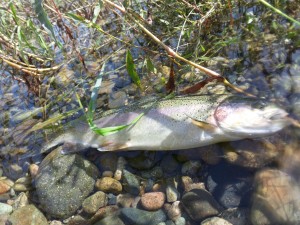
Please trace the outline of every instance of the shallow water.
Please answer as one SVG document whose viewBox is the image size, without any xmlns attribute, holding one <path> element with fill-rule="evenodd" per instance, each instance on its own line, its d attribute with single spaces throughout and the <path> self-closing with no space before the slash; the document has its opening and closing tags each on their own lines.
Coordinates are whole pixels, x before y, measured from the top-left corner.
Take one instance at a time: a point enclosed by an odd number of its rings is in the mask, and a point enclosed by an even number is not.
<svg viewBox="0 0 300 225">
<path fill-rule="evenodd" d="M 1 175 L 14 181 L 25 176 L 32 164 L 39 165 L 47 154 L 38 154 L 49 135 L 63 131 L 63 124 L 82 115 L 80 111 L 51 125 L 50 129 L 38 130 L 28 135 L 27 131 L 39 122 L 78 107 L 75 91 L 79 94 L 84 104 L 88 102 L 91 88 L 94 84 L 103 58 L 114 52 L 117 53 L 107 61 L 103 85 L 97 104 L 105 109 L 120 106 L 154 93 L 166 93 L 162 80 L 169 78 L 165 71 L 169 69 L 170 63 L 165 55 L 160 55 L 157 51 L 164 52 L 154 44 L 149 42 L 149 38 L 135 32 L 126 32 L 120 18 L 107 10 L 101 12 L 101 18 L 110 18 L 100 21 L 104 29 L 139 46 L 150 48 L 153 52 L 143 51 L 139 48 L 132 48 L 133 57 L 137 59 L 136 63 L 145 92 L 139 91 L 128 76 L 125 67 L 125 55 L 126 45 L 110 39 L 82 25 L 77 25 L 77 47 L 85 57 L 87 72 L 76 57 L 68 61 L 63 53 L 57 52 L 55 60 L 57 64 L 64 61 L 64 66 L 54 75 L 55 79 L 51 81 L 50 77 L 44 77 L 41 82 L 41 88 L 37 95 L 26 83 L 16 80 L 14 76 L 22 76 L 21 72 L 12 70 L 4 64 L 1 69 L 0 88 L 0 154 Z M 290 113 L 296 119 L 300 119 L 300 41 L 300 28 L 292 25 L 289 21 L 271 11 L 263 5 L 253 1 L 239 1 L 232 5 L 233 24 L 230 24 L 230 10 L 226 7 L 216 6 L 216 13 L 209 17 L 201 26 L 195 25 L 195 29 L 187 30 L 180 44 L 179 51 L 183 56 L 193 54 L 192 60 L 197 61 L 207 58 L 203 65 L 222 74 L 232 83 L 259 97 L 263 97 L 274 100 Z M 85 158 L 96 164 L 99 170 L 103 172 L 112 168 L 103 166 L 106 155 L 113 165 L 122 157 L 127 160 L 129 170 L 148 182 L 167 182 L 171 179 L 179 180 L 184 176 L 191 176 L 193 183 L 204 182 L 206 187 L 223 209 L 244 208 L 251 211 L 247 215 L 255 225 L 260 221 L 253 214 L 253 204 L 259 202 L 257 196 L 270 197 L 259 192 L 264 188 L 270 192 L 286 190 L 269 189 L 253 178 L 270 168 L 285 173 L 282 183 L 287 184 L 285 177 L 290 176 L 291 184 L 287 190 L 292 190 L 296 217 L 299 217 L 298 208 L 300 174 L 298 169 L 300 160 L 299 145 L 299 128 L 291 126 L 268 139 L 248 140 L 205 147 L 200 149 L 168 152 L 136 152 L 100 153 L 92 149 L 82 153 Z M 176 3 L 170 2 L 166 3 L 156 2 L 153 7 L 154 21 L 151 30 L 163 38 L 166 44 L 176 48 L 180 32 L 174 28 L 182 25 L 181 20 L 172 13 L 160 13 L 160 9 L 166 9 L 168 4 L 175 7 Z M 178 91 L 203 79 L 204 74 L 188 66 L 176 65 L 175 70 Z M 285 6 L 286 13 L 299 20 L 300 10 L 298 1 L 284 1 L 280 6 Z M 220 84 L 210 83 L 199 91 L 205 94 L 222 93 L 226 90 L 233 91 Z M 142 67 L 143 61 L 146 56 L 152 59 L 158 70 L 157 74 L 149 73 Z M 194 172 L 189 166 L 186 172 L 183 168 L 189 163 L 194 161 L 201 162 L 201 170 L 197 166 Z M 3 202 L 16 198 L 21 191 L 11 192 L 9 197 L 2 193 Z M 43 209 L 33 190 L 30 200 Z M 181 194 L 180 201 L 186 187 L 182 184 L 176 188 Z M 194 224 L 196 220 L 186 217 L 187 223 Z M 201 17 L 195 13 L 193 20 L 197 21 Z M 41 107 L 50 102 L 45 112 Z M 72 48 L 71 42 L 68 42 L 69 54 Z M 170 36 L 164 36 L 168 27 Z M 44 209 L 44 215 L 51 214 Z M 286 203 L 284 198 L 280 207 Z M 272 181 L 275 187 L 277 181 Z M 269 204 L 278 204 L 274 201 Z M 138 9 L 147 7 L 143 5 Z M 206 7 L 212 7 L 209 3 Z M 166 21 L 170 22 L 166 27 Z M 224 209 L 221 214 L 225 214 Z"/>
</svg>

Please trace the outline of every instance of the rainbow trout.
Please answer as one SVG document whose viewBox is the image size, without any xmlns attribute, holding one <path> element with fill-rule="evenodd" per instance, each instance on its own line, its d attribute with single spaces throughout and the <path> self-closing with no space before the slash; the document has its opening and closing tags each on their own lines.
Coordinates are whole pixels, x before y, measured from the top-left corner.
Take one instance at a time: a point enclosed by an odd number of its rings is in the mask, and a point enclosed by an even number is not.
<svg viewBox="0 0 300 225">
<path fill-rule="evenodd" d="M 136 123 L 129 127 L 116 133 L 106 136 L 100 136 L 92 131 L 85 120 L 75 120 L 67 127 L 66 132 L 51 140 L 43 149 L 46 151 L 56 146 L 63 144 L 63 153 L 72 152 L 91 147 L 103 151 L 126 150 L 174 150 L 194 148 L 220 142 L 237 140 L 247 138 L 253 138 L 265 136 L 275 133 L 290 124 L 286 111 L 275 105 L 264 100 L 238 96 L 226 95 L 220 95 L 212 96 L 205 95 L 201 96 L 188 96 L 157 100 L 153 99 L 145 102 L 136 103 L 118 110 L 112 110 L 103 114 L 101 118 L 94 121 L 98 127 L 117 126 L 129 123 L 142 113 L 145 113 Z"/>
</svg>

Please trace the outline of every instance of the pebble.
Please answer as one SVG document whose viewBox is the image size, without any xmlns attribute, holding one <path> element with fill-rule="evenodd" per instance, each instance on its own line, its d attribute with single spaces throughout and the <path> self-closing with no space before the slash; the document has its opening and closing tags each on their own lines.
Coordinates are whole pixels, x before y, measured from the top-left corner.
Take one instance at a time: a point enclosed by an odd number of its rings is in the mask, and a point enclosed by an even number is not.
<svg viewBox="0 0 300 225">
<path fill-rule="evenodd" d="M 117 168 L 118 156 L 114 153 L 110 152 L 106 152 L 102 154 L 101 154 L 97 160 L 97 165 L 99 165 L 101 171 L 115 171 Z"/>
<path fill-rule="evenodd" d="M 0 180 L 0 194 L 2 194 L 8 192 L 14 184 L 14 182 L 9 179 L 5 177 L 1 177 Z"/>
<path fill-rule="evenodd" d="M 158 209 L 162 208 L 162 207 L 164 203 L 166 198 L 164 193 L 162 192 L 149 192 L 151 193 L 146 193 L 143 195 L 142 195 L 140 200 L 141 202 L 142 207 L 147 210 L 152 211 L 158 210 Z"/>
<path fill-rule="evenodd" d="M 117 215 L 119 211 L 119 207 L 115 205 L 111 205 L 113 206 L 106 206 L 101 208 L 97 211 L 95 215 L 92 216 L 92 218 L 90 218 L 87 224 L 93 224 L 108 216 L 111 216 L 116 214 Z"/>
<path fill-rule="evenodd" d="M 163 157 L 160 163 L 161 167 L 164 172 L 164 173 L 171 174 L 175 174 L 179 168 L 180 166 L 179 162 L 178 162 L 172 154 L 167 154 L 167 155 Z"/>
<path fill-rule="evenodd" d="M 166 221 L 167 218 L 163 210 L 160 210 L 152 212 L 142 210 L 134 208 L 123 208 L 120 210 L 120 214 L 121 220 L 122 218 L 126 224 L 126 222 L 129 224 L 134 225 L 132 224 L 141 225 L 157 225 L 158 223 Z"/>
<path fill-rule="evenodd" d="M 25 171 L 23 171 L 22 167 L 16 163 L 11 163 L 13 164 L 8 164 L 7 166 L 3 167 L 4 172 L 5 176 L 6 176 L 13 180 L 16 180 L 24 176 L 25 175 Z"/>
<path fill-rule="evenodd" d="M 207 189 L 216 199 L 223 207 L 228 208 L 232 208 L 236 207 L 247 206 L 250 204 L 251 198 L 253 178 L 253 173 L 247 169 L 237 166 L 235 166 L 225 162 L 223 162 L 216 165 L 208 167 L 209 174 L 206 180 L 206 185 Z"/>
<path fill-rule="evenodd" d="M 29 204 L 28 196 L 23 192 L 21 192 L 14 201 L 12 207 L 13 205 L 13 209 L 15 210 L 19 208 L 23 207 Z"/>
<path fill-rule="evenodd" d="M 110 216 L 108 216 L 95 223 L 94 225 L 125 225 L 122 220 L 118 217 L 114 215 Z"/>
<path fill-rule="evenodd" d="M 140 182 L 137 176 L 125 169 L 123 171 L 123 176 L 124 190 L 133 195 L 139 195 L 140 191 Z"/>
<path fill-rule="evenodd" d="M 165 208 L 164 206 L 166 213 L 167 211 L 168 218 L 172 220 L 172 221 L 176 221 L 180 216 L 181 218 L 182 211 L 181 204 L 180 206 L 180 201 L 176 201 L 171 204 L 173 205 L 169 205 L 165 204 Z"/>
<path fill-rule="evenodd" d="M 105 171 L 102 173 L 102 177 L 108 177 L 112 178 L 114 175 L 115 174 L 111 171 Z"/>
<path fill-rule="evenodd" d="M 250 225 L 250 212 L 249 208 L 243 208 L 237 207 L 239 208 L 232 208 L 222 211 L 220 215 L 219 216 L 231 223 L 235 225 Z"/>
<path fill-rule="evenodd" d="M 52 220 L 49 224 L 50 225 L 62 225 L 64 224 L 60 221 L 56 220 Z M 68 223 L 68 225 L 69 225 L 69 224 Z"/>
<path fill-rule="evenodd" d="M 218 215 L 221 209 L 219 205 L 210 193 L 203 189 L 195 189 L 191 191 L 184 194 L 182 198 L 182 203 L 185 210 L 191 218 L 195 221 L 200 221 L 208 217 L 214 216 Z"/>
<path fill-rule="evenodd" d="M 224 150 L 224 156 L 227 161 L 232 164 L 247 168 L 254 169 L 261 168 L 275 160 L 280 154 L 280 151 L 278 151 L 280 143 L 274 144 L 271 141 L 273 140 L 263 139 L 260 141 L 256 140 L 252 140 L 248 139 L 250 140 L 245 140 L 233 142 L 228 142 L 230 143 L 223 144 Z"/>
<path fill-rule="evenodd" d="M 159 158 L 158 156 L 157 158 L 157 154 L 156 152 L 146 151 L 140 151 L 139 154 L 131 158 L 129 158 L 127 159 L 130 166 L 133 168 L 140 170 L 147 170 L 152 168 L 157 162 Z"/>
<path fill-rule="evenodd" d="M 180 198 L 180 194 L 178 190 L 177 189 L 177 181 L 176 183 L 175 179 L 167 179 L 166 194 L 168 204 L 169 203 L 175 202 L 176 201 Z"/>
<path fill-rule="evenodd" d="M 125 167 L 125 166 L 127 163 L 126 159 L 123 157 L 119 157 L 117 161 L 117 166 L 116 170 L 114 174 L 114 178 L 119 181 L 122 179 L 123 171 L 123 170 Z"/>
<path fill-rule="evenodd" d="M 161 167 L 160 166 L 157 166 L 153 167 L 153 168 L 149 170 L 145 170 L 141 171 L 141 177 L 145 178 L 146 179 L 158 179 L 163 177 L 163 171 Z"/>
<path fill-rule="evenodd" d="M 180 217 L 175 220 L 175 225 L 186 225 L 186 221 L 184 217 Z"/>
<path fill-rule="evenodd" d="M 31 178 L 35 178 L 38 172 L 39 166 L 35 164 L 30 164 L 29 168 L 29 172 L 31 176 Z"/>
<path fill-rule="evenodd" d="M 20 224 L 20 220 L 21 221 L 23 222 L 21 224 L 27 225 L 28 224 L 48 225 L 47 219 L 45 217 L 35 206 L 31 204 L 20 208 L 14 211 L 10 216 L 8 220 L 10 224 L 15 225 Z"/>
<path fill-rule="evenodd" d="M 202 182 L 194 182 L 191 177 L 187 176 L 182 176 L 181 179 L 183 187 L 185 192 L 187 192 L 193 189 L 205 189 L 205 184 Z"/>
<path fill-rule="evenodd" d="M 14 190 L 19 192 L 32 190 L 32 180 L 30 176 L 24 176 L 26 177 L 22 177 L 16 180 L 13 187 Z"/>
<path fill-rule="evenodd" d="M 281 171 L 272 169 L 265 169 L 256 174 L 254 183 L 255 189 L 253 196 L 253 201 L 251 209 L 251 222 L 255 225 L 263 224 L 267 225 L 276 224 L 300 224 L 300 194 L 299 185 L 287 174 Z"/>
<path fill-rule="evenodd" d="M 0 214 L 1 216 L 6 214 L 10 214 L 13 210 L 13 207 L 10 205 L 3 203 L 0 202 Z"/>
<path fill-rule="evenodd" d="M 207 219 L 203 221 L 202 221 L 200 225 L 233 225 L 233 224 L 221 218 L 217 217 L 212 217 Z"/>
<path fill-rule="evenodd" d="M 117 205 L 122 207 L 125 208 L 133 207 L 133 205 L 135 201 L 135 196 L 131 194 L 127 193 L 123 194 L 119 194 L 117 197 Z"/>
<path fill-rule="evenodd" d="M 56 218 L 60 218 L 64 219 L 72 216 L 81 205 L 84 200 L 94 189 L 95 181 L 99 174 L 97 167 L 87 160 L 85 160 L 82 156 L 75 154 L 61 155 L 60 153 L 61 147 L 56 150 L 51 152 L 42 162 L 35 181 L 36 191 L 41 207 L 47 214 Z"/>
<path fill-rule="evenodd" d="M 98 190 L 103 192 L 108 193 L 118 194 L 122 192 L 122 187 L 121 183 L 117 180 L 113 178 L 109 177 L 103 177 L 99 179 L 98 179 L 95 185 Z"/>
<path fill-rule="evenodd" d="M 201 168 L 201 164 L 200 161 L 195 161 L 191 160 L 186 162 L 182 165 L 181 172 L 183 175 L 196 176 L 196 175 L 200 169 Z"/>
<path fill-rule="evenodd" d="M 108 106 L 110 109 L 119 108 L 126 105 L 128 101 L 128 97 L 126 93 L 123 91 L 119 91 L 115 92 L 111 92 L 109 95 L 108 104 Z"/>
<path fill-rule="evenodd" d="M 107 205 L 108 201 L 108 199 L 105 193 L 101 191 L 99 191 L 95 193 L 87 198 L 83 201 L 82 206 L 83 210 L 87 213 L 92 214 L 96 213 L 98 209 Z"/>
</svg>

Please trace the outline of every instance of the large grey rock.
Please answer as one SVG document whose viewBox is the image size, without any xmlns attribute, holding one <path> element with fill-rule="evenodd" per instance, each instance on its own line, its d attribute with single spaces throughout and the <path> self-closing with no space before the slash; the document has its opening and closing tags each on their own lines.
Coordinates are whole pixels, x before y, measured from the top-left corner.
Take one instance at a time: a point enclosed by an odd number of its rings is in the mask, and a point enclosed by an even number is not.
<svg viewBox="0 0 300 225">
<path fill-rule="evenodd" d="M 62 155 L 59 152 L 58 150 L 51 153 L 42 161 L 37 176 L 35 180 L 36 190 L 42 209 L 50 215 L 57 218 L 66 218 L 72 215 L 81 205 L 84 199 L 93 191 L 96 178 L 99 174 L 99 172 L 95 165 L 76 154 Z"/>
<path fill-rule="evenodd" d="M 267 169 L 260 172 L 256 175 L 255 180 L 255 190 L 253 198 L 253 202 L 251 210 L 251 221 L 253 225 L 286 224 L 300 224 L 300 194 L 299 185 L 287 174 L 278 170 Z"/>
</svg>

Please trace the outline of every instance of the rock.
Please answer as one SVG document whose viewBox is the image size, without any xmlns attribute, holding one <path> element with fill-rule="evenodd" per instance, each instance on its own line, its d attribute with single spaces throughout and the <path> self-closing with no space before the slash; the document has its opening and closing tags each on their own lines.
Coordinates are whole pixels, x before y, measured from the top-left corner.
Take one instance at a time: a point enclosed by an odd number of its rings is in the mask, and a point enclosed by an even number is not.
<svg viewBox="0 0 300 225">
<path fill-rule="evenodd" d="M 180 217 L 178 218 L 174 221 L 175 223 L 175 225 L 186 225 L 186 221 L 184 217 Z"/>
<path fill-rule="evenodd" d="M 98 221 L 106 217 L 115 215 L 118 216 L 119 209 L 120 208 L 115 205 L 111 205 L 113 206 L 106 206 L 102 208 L 100 208 L 92 218 L 91 217 L 87 224 L 93 224 L 93 225 Z"/>
<path fill-rule="evenodd" d="M 157 158 L 157 154 L 156 152 L 146 151 L 141 151 L 137 156 L 129 158 L 127 158 L 129 165 L 133 168 L 140 170 L 144 170 L 151 169 L 157 162 L 159 158 L 158 156 Z"/>
<path fill-rule="evenodd" d="M 147 193 L 141 196 L 141 199 L 140 199 L 142 207 L 147 210 L 152 211 L 158 210 L 158 209 L 162 208 L 162 207 L 164 203 L 166 198 L 164 193 L 162 192 L 149 192 L 151 193 Z"/>
<path fill-rule="evenodd" d="M 134 208 L 124 208 L 120 210 L 120 217 L 126 222 L 131 225 L 157 225 L 158 223 L 166 221 L 166 216 L 163 210 L 153 211 L 155 212 L 150 212 Z"/>
<path fill-rule="evenodd" d="M 110 216 L 108 216 L 95 223 L 94 225 L 125 225 L 122 220 L 118 217 L 114 215 Z"/>
<path fill-rule="evenodd" d="M 108 199 L 105 193 L 101 191 L 99 191 L 85 199 L 82 204 L 83 210 L 87 213 L 92 214 L 96 213 L 98 209 L 107 205 Z"/>
<path fill-rule="evenodd" d="M 2 194 L 8 192 L 14 184 L 14 182 L 9 179 L 5 177 L 1 177 L 0 180 L 0 194 Z"/>
<path fill-rule="evenodd" d="M 215 198 L 220 204 L 226 208 L 232 208 L 236 207 L 249 206 L 251 200 L 253 173 L 247 169 L 229 164 L 225 162 L 223 162 L 213 166 L 208 167 L 208 171 L 209 176 L 207 177 L 206 184 L 207 189 Z"/>
<path fill-rule="evenodd" d="M 165 172 L 163 173 L 171 174 L 175 174 L 178 170 L 180 166 L 180 165 L 173 155 L 169 154 L 167 154 L 167 155 L 163 157 L 160 163 L 161 166 L 163 171 Z"/>
<path fill-rule="evenodd" d="M 172 221 L 176 221 L 180 216 L 181 218 L 182 210 L 180 205 L 180 201 L 176 201 L 172 203 L 173 204 L 168 207 L 165 207 L 166 213 L 167 211 L 168 218 L 172 220 Z"/>
<path fill-rule="evenodd" d="M 275 160 L 280 154 L 280 151 L 277 149 L 280 149 L 280 144 L 278 140 L 276 144 L 274 140 L 263 139 L 260 141 L 256 140 L 252 140 L 248 139 L 250 140 L 245 140 L 233 142 L 228 142 L 230 143 L 223 144 L 225 158 L 229 163 L 243 167 L 254 169 L 261 168 Z"/>
<path fill-rule="evenodd" d="M 119 157 L 117 161 L 117 166 L 116 170 L 114 174 L 114 178 L 119 181 L 122 179 L 123 171 L 123 170 L 125 167 L 125 166 L 127 163 L 126 159 L 123 157 Z"/>
<path fill-rule="evenodd" d="M 191 160 L 186 162 L 182 165 L 181 172 L 183 175 L 196 176 L 196 175 L 200 169 L 201 168 L 201 164 L 200 161 Z"/>
<path fill-rule="evenodd" d="M 32 181 L 31 177 L 27 176 L 23 177 L 22 177 L 16 180 L 14 184 L 13 188 L 15 191 L 19 191 L 19 192 L 32 190 Z"/>
<path fill-rule="evenodd" d="M 250 210 L 247 208 L 230 208 L 232 209 L 223 210 L 219 216 L 220 217 L 235 225 L 237 224 L 240 225 L 252 225 L 252 223 L 250 221 Z"/>
<path fill-rule="evenodd" d="M 30 164 L 29 169 L 29 171 L 31 178 L 35 178 L 38 172 L 39 166 L 35 164 Z"/>
<path fill-rule="evenodd" d="M 115 108 L 119 108 L 126 105 L 128 101 L 128 97 L 126 93 L 123 91 L 116 91 L 118 92 L 114 92 L 110 93 L 108 101 L 108 107 L 111 109 Z"/>
<path fill-rule="evenodd" d="M 112 178 L 114 175 L 115 174 L 111 171 L 105 171 L 102 173 L 102 177 L 108 177 Z"/>
<path fill-rule="evenodd" d="M 183 187 L 185 192 L 187 192 L 194 189 L 205 189 L 205 184 L 202 182 L 194 182 L 191 177 L 186 176 L 182 176 L 181 179 Z"/>
<path fill-rule="evenodd" d="M 201 222 L 201 225 L 231 225 L 233 224 L 221 218 L 217 217 L 212 217 L 210 218 L 209 218 Z"/>
<path fill-rule="evenodd" d="M 98 190 L 106 193 L 110 193 L 117 194 L 121 192 L 122 191 L 122 187 L 121 183 L 113 178 L 107 177 L 103 177 L 99 179 L 98 179 L 95 185 Z"/>
<path fill-rule="evenodd" d="M 23 171 L 22 167 L 16 163 L 12 163 L 12 164 L 5 165 L 5 163 L 3 168 L 4 172 L 5 176 L 6 176 L 13 180 L 16 180 L 21 177 L 25 176 L 25 171 Z"/>
<path fill-rule="evenodd" d="M 63 221 L 67 223 L 67 225 L 84 225 L 88 224 L 88 220 L 82 216 L 80 215 L 75 215 Z"/>
<path fill-rule="evenodd" d="M 11 214 L 8 220 L 11 225 L 21 225 L 19 224 L 26 225 L 48 225 L 47 219 L 45 217 L 34 205 L 27 205 L 16 210 Z M 22 221 L 21 223 L 19 222 Z"/>
<path fill-rule="evenodd" d="M 36 188 L 36 192 L 42 209 L 46 211 L 50 215 L 57 218 L 67 218 L 72 215 L 79 208 L 86 197 L 93 191 L 96 178 L 99 174 L 98 169 L 93 164 L 86 160 L 81 156 L 76 154 L 60 155 L 60 147 L 59 149 L 50 153 L 42 162 L 40 166 L 39 171 L 35 180 Z"/>
<path fill-rule="evenodd" d="M 54 221 L 51 221 L 49 225 L 63 225 L 63 223 L 62 222 L 57 220 L 52 220 Z M 69 224 L 68 223 L 68 225 L 69 225 Z"/>
<path fill-rule="evenodd" d="M 129 193 L 135 195 L 139 195 L 140 191 L 140 182 L 138 178 L 132 173 L 125 169 L 123 171 L 123 175 L 124 189 Z"/>
<path fill-rule="evenodd" d="M 101 171 L 115 171 L 117 169 L 117 165 L 118 157 L 116 153 L 110 152 L 105 152 L 102 154 L 100 154 L 99 158 L 97 160 L 97 165 L 99 165 Z"/>
<path fill-rule="evenodd" d="M 10 214 L 13 210 L 13 207 L 10 205 L 3 203 L 0 202 L 0 214 L 1 216 L 6 214 Z"/>
<path fill-rule="evenodd" d="M 215 200 L 210 193 L 205 190 L 201 189 L 195 189 L 191 191 L 184 194 L 182 198 L 182 203 L 185 210 L 192 219 L 196 221 L 200 221 L 208 217 L 214 216 L 218 215 L 221 209 L 221 208 Z"/>
<path fill-rule="evenodd" d="M 15 210 L 19 208 L 23 207 L 29 204 L 28 197 L 24 192 L 21 192 L 14 201 L 12 207 L 13 205 L 13 209 Z"/>
<path fill-rule="evenodd" d="M 255 225 L 266 224 L 264 225 L 275 224 L 300 224 L 300 192 L 299 185 L 287 174 L 278 170 L 266 169 L 256 174 L 254 185 L 255 189 L 253 196 L 253 203 L 251 209 L 251 222 Z"/>
<path fill-rule="evenodd" d="M 122 206 L 120 207 L 126 208 L 133 207 L 133 205 L 135 201 L 135 196 L 132 195 L 128 193 L 124 193 L 126 194 L 119 194 L 117 197 L 117 205 Z"/>
<path fill-rule="evenodd" d="M 166 190 L 167 202 L 171 203 L 177 201 L 179 199 L 180 195 L 179 191 L 177 189 L 177 181 L 176 183 L 175 179 L 167 179 L 167 185 Z"/>
<path fill-rule="evenodd" d="M 141 171 L 141 177 L 145 178 L 146 179 L 158 179 L 163 177 L 163 172 L 161 167 L 160 166 L 156 166 L 152 168 L 153 169 Z"/>
</svg>

